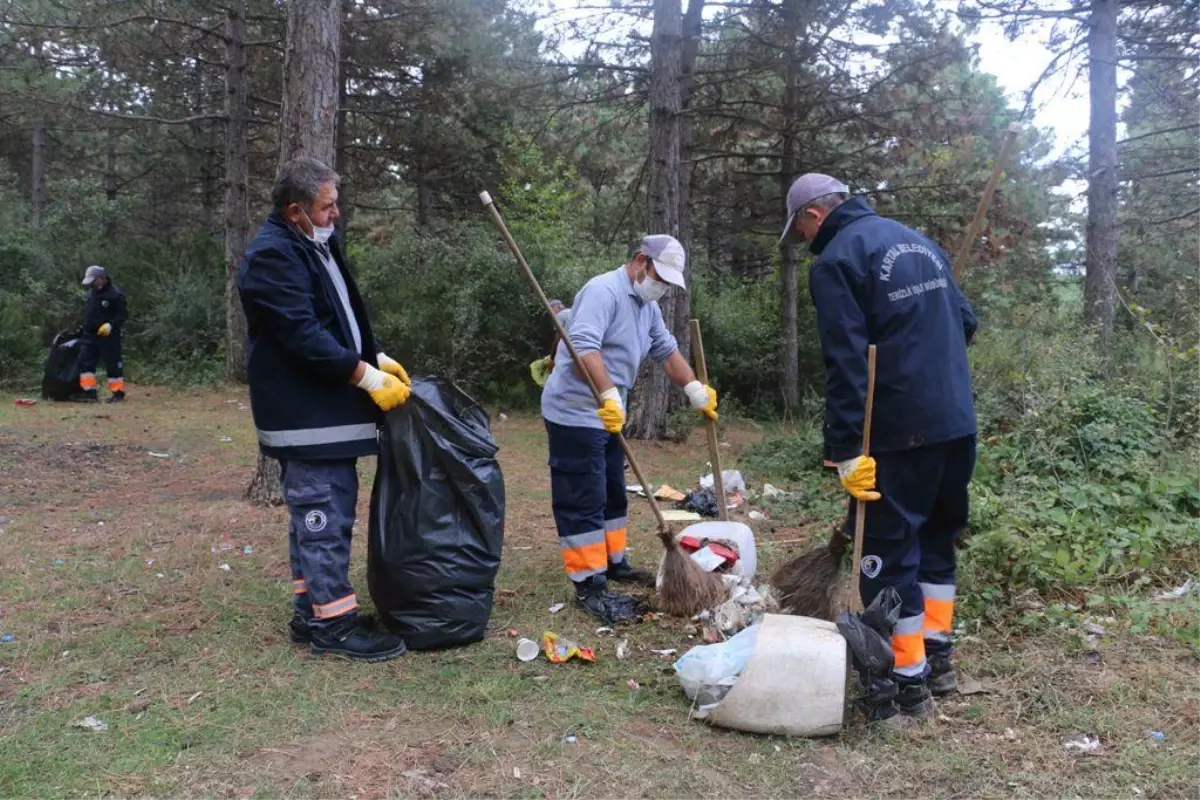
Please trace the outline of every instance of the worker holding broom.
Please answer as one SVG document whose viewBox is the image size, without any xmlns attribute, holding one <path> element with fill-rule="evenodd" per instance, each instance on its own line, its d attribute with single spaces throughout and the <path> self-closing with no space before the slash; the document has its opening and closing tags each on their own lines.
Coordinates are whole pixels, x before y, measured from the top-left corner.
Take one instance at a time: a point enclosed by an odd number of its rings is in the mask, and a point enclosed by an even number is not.
<svg viewBox="0 0 1200 800">
<path fill-rule="evenodd" d="M 650 571 L 632 566 L 627 555 L 627 503 L 623 454 L 618 436 L 625 423 L 625 401 L 646 355 L 661 363 L 671 381 L 684 389 L 692 408 L 716 420 L 717 392 L 699 382 L 664 323 L 658 302 L 674 286 L 684 290 L 685 251 L 676 239 L 667 235 L 648 235 L 627 264 L 591 279 L 575 296 L 568 335 L 604 402 L 600 409 L 585 379 L 574 367 L 566 345 L 558 346 L 555 365 L 543 390 L 541 407 L 548 434 L 553 509 L 565 569 L 575 588 L 578 605 L 608 623 L 633 620 L 638 614 L 638 600 L 609 589 L 608 580 L 653 585 L 654 577 Z"/>
<path fill-rule="evenodd" d="M 857 500 L 867 501 L 861 570 L 860 593 L 865 607 L 886 587 L 895 587 L 903 605 L 891 640 L 895 658 L 891 680 L 874 681 L 861 700 L 871 721 L 931 715 L 934 695 L 950 694 L 956 687 L 951 638 L 956 576 L 955 538 L 968 522 L 968 485 L 973 472 L 977 431 L 966 348 L 977 327 L 975 315 L 952 275 L 950 260 L 936 243 L 897 222 L 877 215 L 863 199 L 850 197 L 847 185 L 827 175 L 805 174 L 795 181 L 787 196 L 788 219 L 780 242 L 807 241 L 814 256 L 809 279 L 826 371 L 825 458 L 836 463 L 843 488 Z M 877 369 L 870 458 L 863 455 L 862 442 L 867 384 L 869 343 L 877 346 Z"/>
</svg>

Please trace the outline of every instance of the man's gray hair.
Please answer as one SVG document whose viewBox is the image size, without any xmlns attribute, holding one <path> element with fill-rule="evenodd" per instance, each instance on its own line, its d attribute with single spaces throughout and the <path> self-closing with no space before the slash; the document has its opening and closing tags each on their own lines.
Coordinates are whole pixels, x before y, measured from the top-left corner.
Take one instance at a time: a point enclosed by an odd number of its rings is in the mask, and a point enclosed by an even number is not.
<svg viewBox="0 0 1200 800">
<path fill-rule="evenodd" d="M 310 206 L 318 194 L 322 185 L 332 182 L 336 185 L 340 180 L 340 176 L 327 165 L 316 159 L 308 157 L 299 157 L 283 163 L 278 171 L 272 191 L 272 202 L 275 209 L 281 211 L 293 202 Z"/>
<path fill-rule="evenodd" d="M 826 211 L 830 211 L 845 202 L 850 197 L 849 193 L 841 192 L 836 192 L 823 195 L 819 197 L 815 198 L 805 205 L 805 208 L 819 208 Z"/>
</svg>

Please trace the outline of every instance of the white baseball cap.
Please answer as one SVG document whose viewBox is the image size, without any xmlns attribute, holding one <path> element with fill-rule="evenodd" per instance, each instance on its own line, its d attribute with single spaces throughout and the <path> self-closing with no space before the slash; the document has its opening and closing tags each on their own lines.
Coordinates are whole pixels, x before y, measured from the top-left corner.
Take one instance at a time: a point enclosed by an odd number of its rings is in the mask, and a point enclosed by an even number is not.
<svg viewBox="0 0 1200 800">
<path fill-rule="evenodd" d="M 653 261 L 658 276 L 664 281 L 682 289 L 687 289 L 683 271 L 686 265 L 686 254 L 680 242 L 671 235 L 646 235 L 642 241 L 639 250 Z"/>
<path fill-rule="evenodd" d="M 86 286 L 92 284 L 96 278 L 108 275 L 104 266 L 96 265 L 92 265 L 87 268 L 82 284 Z"/>
<path fill-rule="evenodd" d="M 829 194 L 850 193 L 847 185 L 830 176 L 817 173 L 808 173 L 796 179 L 789 190 L 787 197 L 787 206 L 788 218 L 778 244 L 790 243 L 795 244 L 800 240 L 801 236 L 794 226 L 797 213 L 814 200 Z"/>
</svg>

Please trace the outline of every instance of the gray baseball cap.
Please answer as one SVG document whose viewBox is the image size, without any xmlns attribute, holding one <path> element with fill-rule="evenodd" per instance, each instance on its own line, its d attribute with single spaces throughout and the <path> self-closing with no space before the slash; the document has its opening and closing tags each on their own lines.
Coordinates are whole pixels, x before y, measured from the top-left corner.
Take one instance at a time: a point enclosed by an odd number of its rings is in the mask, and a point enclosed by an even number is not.
<svg viewBox="0 0 1200 800">
<path fill-rule="evenodd" d="M 648 235 L 643 238 L 639 250 L 653 261 L 657 274 L 666 282 L 682 289 L 686 289 L 683 271 L 686 265 L 686 254 L 680 242 L 671 235 Z"/>
<path fill-rule="evenodd" d="M 87 268 L 82 284 L 86 286 L 92 284 L 95 279 L 107 275 L 106 269 L 102 266 L 98 265 L 92 265 Z"/>
<path fill-rule="evenodd" d="M 828 175 L 816 173 L 808 173 L 797 178 L 789 190 L 787 197 L 787 221 L 778 244 L 797 244 L 801 237 L 795 226 L 796 214 L 807 205 L 817 198 L 836 193 L 850 193 L 847 185 Z"/>
</svg>

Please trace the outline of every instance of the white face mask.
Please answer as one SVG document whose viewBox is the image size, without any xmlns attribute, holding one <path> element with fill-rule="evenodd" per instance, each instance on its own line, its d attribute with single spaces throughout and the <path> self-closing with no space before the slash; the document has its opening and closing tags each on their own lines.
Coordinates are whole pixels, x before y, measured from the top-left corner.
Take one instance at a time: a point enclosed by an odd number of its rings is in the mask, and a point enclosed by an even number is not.
<svg viewBox="0 0 1200 800">
<path fill-rule="evenodd" d="M 666 294 L 669 288 L 668 284 L 646 276 L 641 283 L 635 283 L 633 288 L 640 298 L 647 302 L 656 302 Z"/>
<path fill-rule="evenodd" d="M 316 226 L 312 222 L 307 213 L 302 211 L 309 222 L 313 232 L 308 238 L 318 244 L 322 245 L 326 244 L 335 231 L 335 226 L 320 227 Z"/>
</svg>

